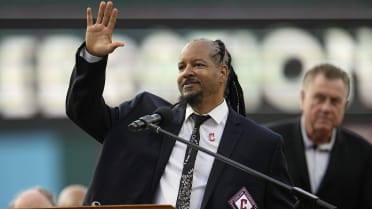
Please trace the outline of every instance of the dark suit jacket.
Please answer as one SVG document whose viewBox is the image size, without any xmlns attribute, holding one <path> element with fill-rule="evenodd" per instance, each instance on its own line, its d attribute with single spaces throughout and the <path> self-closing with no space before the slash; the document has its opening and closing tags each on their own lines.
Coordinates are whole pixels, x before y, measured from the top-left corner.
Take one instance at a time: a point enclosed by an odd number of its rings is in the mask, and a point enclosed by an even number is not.
<svg viewBox="0 0 372 209">
<path fill-rule="evenodd" d="M 135 133 L 128 131 L 128 124 L 142 116 L 151 113 L 160 106 L 172 106 L 166 101 L 149 93 L 141 93 L 132 100 L 123 103 L 116 107 L 112 108 L 106 105 L 102 96 L 105 78 L 105 70 L 107 58 L 97 63 L 89 64 L 77 55 L 75 67 L 72 74 L 66 102 L 67 114 L 74 122 L 98 141 L 103 144 L 101 153 L 90 188 L 86 197 L 85 204 L 89 204 L 93 201 L 98 201 L 102 204 L 136 204 L 153 203 L 156 190 L 172 150 L 175 141 L 167 136 L 155 133 L 149 130 Z M 282 141 L 279 135 L 241 116 L 230 108 L 226 125 L 218 151 L 219 153 L 288 184 L 289 178 L 282 149 Z M 228 202 L 244 185 L 260 208 L 270 208 L 274 209 L 291 208 L 294 200 L 293 196 L 288 192 L 230 166 L 215 160 L 212 168 L 203 199 L 202 208 L 220 209 L 225 208 L 230 208 Z M 185 108 L 176 104 L 172 109 L 174 116 L 174 122 L 163 127 L 163 128 L 177 135 L 184 120 Z"/>
<path fill-rule="evenodd" d="M 371 146 L 366 140 L 352 132 L 340 127 L 337 131 L 335 144 L 330 154 L 330 160 L 325 174 L 316 195 L 321 199 L 330 203 L 338 207 L 338 209 L 372 209 L 372 150 Z M 282 135 L 284 139 L 286 159 L 287 159 L 289 172 L 295 186 L 301 187 L 307 191 L 311 192 L 309 178 L 305 156 L 304 147 L 300 125 L 300 119 L 269 124 L 268 125 L 271 129 Z"/>
</svg>

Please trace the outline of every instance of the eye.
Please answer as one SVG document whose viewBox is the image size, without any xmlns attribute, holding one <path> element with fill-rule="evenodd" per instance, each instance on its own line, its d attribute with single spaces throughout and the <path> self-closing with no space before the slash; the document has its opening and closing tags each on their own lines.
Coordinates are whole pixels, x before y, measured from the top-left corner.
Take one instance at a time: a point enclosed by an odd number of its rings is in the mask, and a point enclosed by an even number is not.
<svg viewBox="0 0 372 209">
<path fill-rule="evenodd" d="M 333 98 L 332 97 L 331 102 L 334 106 L 339 106 L 337 105 L 341 104 L 341 99 L 339 98 Z"/>
<path fill-rule="evenodd" d="M 315 97 L 314 97 L 317 102 L 320 103 L 324 102 L 325 98 L 323 95 L 317 94 L 316 93 Z"/>
<path fill-rule="evenodd" d="M 178 69 L 180 73 L 181 72 L 184 71 L 185 67 L 185 65 L 178 65 Z"/>
<path fill-rule="evenodd" d="M 195 63 L 194 66 L 198 68 L 204 67 L 206 65 L 202 63 Z"/>
</svg>

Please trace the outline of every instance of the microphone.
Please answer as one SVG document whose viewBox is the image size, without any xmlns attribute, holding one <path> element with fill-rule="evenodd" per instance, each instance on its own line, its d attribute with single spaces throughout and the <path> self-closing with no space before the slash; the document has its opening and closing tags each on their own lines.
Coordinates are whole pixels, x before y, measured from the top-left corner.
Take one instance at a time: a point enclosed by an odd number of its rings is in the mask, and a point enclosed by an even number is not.
<svg viewBox="0 0 372 209">
<path fill-rule="evenodd" d="M 147 128 L 149 124 L 154 124 L 158 125 L 168 123 L 172 121 L 173 119 L 173 114 L 170 108 L 168 107 L 164 107 L 164 106 L 156 109 L 153 114 L 140 117 L 138 120 L 134 121 L 127 126 L 130 131 L 137 132 L 141 131 Z"/>
</svg>

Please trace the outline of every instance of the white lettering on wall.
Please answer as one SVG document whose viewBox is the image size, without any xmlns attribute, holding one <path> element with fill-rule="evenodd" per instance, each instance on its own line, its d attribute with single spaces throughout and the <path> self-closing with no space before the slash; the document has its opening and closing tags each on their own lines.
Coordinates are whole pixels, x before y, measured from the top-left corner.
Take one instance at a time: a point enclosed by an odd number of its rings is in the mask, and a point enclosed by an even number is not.
<svg viewBox="0 0 372 209">
<path fill-rule="evenodd" d="M 245 101 L 248 112 L 257 112 L 261 107 L 264 101 L 273 108 L 286 113 L 295 113 L 299 111 L 299 96 L 301 80 L 303 75 L 307 69 L 321 62 L 330 62 L 340 67 L 355 77 L 354 87 L 360 103 L 372 111 L 372 29 L 368 27 L 360 27 L 352 31 L 333 27 L 320 30 L 309 30 L 293 27 L 280 27 L 272 29 L 248 30 L 202 30 L 190 31 L 186 34 L 178 33 L 169 29 L 149 30 L 139 39 L 134 35 L 120 35 L 121 30 L 113 39 L 125 41 L 126 45 L 116 50 L 109 58 L 104 95 L 106 102 L 112 106 L 131 98 L 140 91 L 148 91 L 161 96 L 173 102 L 177 102 L 178 92 L 176 78 L 178 74 L 177 65 L 179 54 L 185 43 L 191 39 L 200 37 L 223 40 L 231 53 L 233 60 L 232 64 L 238 76 L 245 93 Z M 65 32 L 40 34 L 33 31 L 25 31 L 23 35 L 7 33 L 2 35 L 0 43 L 0 111 L 3 117 L 10 118 L 29 118 L 38 112 L 47 117 L 65 117 L 65 98 L 70 75 L 75 61 L 75 51 L 83 41 L 80 36 Z"/>
</svg>

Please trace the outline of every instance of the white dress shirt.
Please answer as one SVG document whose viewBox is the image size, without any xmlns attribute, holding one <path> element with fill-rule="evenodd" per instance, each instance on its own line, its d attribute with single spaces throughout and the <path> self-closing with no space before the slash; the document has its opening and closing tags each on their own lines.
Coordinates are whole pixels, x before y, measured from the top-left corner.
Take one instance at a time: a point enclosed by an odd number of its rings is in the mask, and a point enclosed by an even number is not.
<svg viewBox="0 0 372 209">
<path fill-rule="evenodd" d="M 333 130 L 331 137 L 331 140 L 327 143 L 321 144 L 316 146 L 309 138 L 305 130 L 303 118 L 301 118 L 301 130 L 305 148 L 305 153 L 308 171 L 311 187 L 312 193 L 316 193 L 320 185 L 327 168 L 331 151 L 335 141 L 336 130 Z"/>
<path fill-rule="evenodd" d="M 180 180 L 182 172 L 185 153 L 186 149 L 186 145 L 177 141 L 174 146 L 164 172 L 160 180 L 159 186 L 155 198 L 155 203 L 160 204 L 170 204 L 175 206 L 177 198 Z M 228 107 L 226 101 L 225 101 L 208 113 L 211 118 L 204 122 L 200 127 L 200 140 L 199 145 L 213 152 L 217 152 L 218 147 L 220 143 L 222 134 L 227 120 L 228 112 Z M 198 150 L 195 165 L 190 202 L 190 209 L 199 209 L 201 205 L 210 172 L 215 158 Z M 195 111 L 188 105 L 186 109 L 185 119 L 178 136 L 183 138 L 189 140 L 194 126 L 194 122 L 190 116 Z"/>
</svg>

